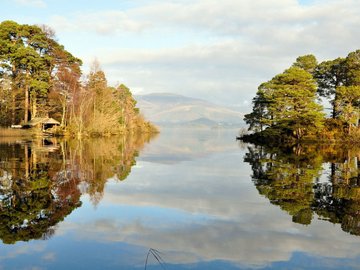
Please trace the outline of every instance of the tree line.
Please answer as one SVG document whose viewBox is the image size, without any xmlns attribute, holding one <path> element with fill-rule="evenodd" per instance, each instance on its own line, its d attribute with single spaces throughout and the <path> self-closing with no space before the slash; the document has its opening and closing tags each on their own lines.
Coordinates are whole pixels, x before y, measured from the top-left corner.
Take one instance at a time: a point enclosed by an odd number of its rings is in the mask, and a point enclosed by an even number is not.
<svg viewBox="0 0 360 270">
<path fill-rule="evenodd" d="M 155 131 L 154 127 L 142 117 L 129 88 L 122 84 L 116 87 L 108 86 L 105 74 L 101 69 L 98 63 L 94 63 L 89 75 L 84 78 L 81 70 L 82 60 L 74 56 L 63 47 L 56 39 L 54 31 L 45 25 L 35 25 L 19 24 L 13 21 L 2 21 L 0 25 L 0 126 L 5 126 L 24 124 L 37 117 L 51 117 L 61 122 L 61 132 L 69 132 L 73 134 L 116 134 L 131 131 Z"/>
<path fill-rule="evenodd" d="M 341 140 L 354 139 L 360 137 L 359 127 L 360 107 L 360 50 L 348 54 L 345 58 L 339 58 L 318 63 L 314 55 L 306 55 L 298 57 L 293 65 L 270 80 L 260 85 L 256 94 L 252 101 L 253 109 L 251 113 L 245 115 L 244 120 L 249 126 L 249 130 L 253 130 L 255 134 L 243 136 L 247 139 L 267 139 L 272 138 L 276 140 L 302 140 L 306 138 L 316 140 Z M 328 101 L 331 107 L 331 112 L 326 114 L 323 107 L 324 99 Z"/>
</svg>

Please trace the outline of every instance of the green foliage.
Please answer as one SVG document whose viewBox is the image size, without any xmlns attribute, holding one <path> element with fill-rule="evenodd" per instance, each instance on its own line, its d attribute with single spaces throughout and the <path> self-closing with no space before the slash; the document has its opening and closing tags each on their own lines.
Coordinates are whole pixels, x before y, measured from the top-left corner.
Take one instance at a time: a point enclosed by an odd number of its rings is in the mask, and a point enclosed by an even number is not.
<svg viewBox="0 0 360 270">
<path fill-rule="evenodd" d="M 0 22 L 0 126 L 6 126 L 23 123 L 35 117 L 52 117 L 61 122 L 61 129 L 78 136 L 89 135 L 107 135 L 139 131 L 152 132 L 156 129 L 142 118 L 129 88 L 122 84 L 116 88 L 108 86 L 105 74 L 100 68 L 98 63 L 95 63 L 84 85 L 80 83 L 81 72 L 80 68 L 82 61 L 75 57 L 56 41 L 54 32 L 46 26 L 22 25 L 12 21 Z"/>
<path fill-rule="evenodd" d="M 246 114 L 244 117 L 244 121 L 249 125 L 249 130 L 253 130 L 257 132 L 262 131 L 263 131 L 264 126 L 268 125 L 270 119 L 267 113 L 267 106 L 269 105 L 269 101 L 265 98 L 265 94 L 263 90 L 262 91 L 261 86 L 260 86 L 258 91 L 256 95 L 253 99 L 253 110 L 250 114 Z"/>
<path fill-rule="evenodd" d="M 359 104 L 360 106 L 360 86 L 342 86 L 337 88 L 338 99 L 335 102 L 338 109 L 339 107 L 339 119 L 343 121 L 349 128 L 352 126 L 356 126 L 358 125 L 360 109 Z"/>
<path fill-rule="evenodd" d="M 35 79 L 32 79 L 30 83 L 30 89 L 31 93 L 34 93 L 34 95 L 39 96 L 46 96 L 47 92 L 49 88 L 49 83 L 47 82 Z"/>
<path fill-rule="evenodd" d="M 318 86 L 318 92 L 320 96 L 330 98 L 335 94 L 337 87 L 346 84 L 346 77 L 345 58 L 336 58 L 338 59 L 323 62 L 318 65 L 315 69 L 314 74 L 314 78 L 316 79 Z"/>
<path fill-rule="evenodd" d="M 349 53 L 346 59 L 346 67 L 347 77 L 346 86 L 357 85 L 355 86 L 360 86 L 360 50 L 357 50 L 357 51 Z"/>
<path fill-rule="evenodd" d="M 40 111 L 43 117 L 48 115 L 50 110 L 46 107 L 48 102 L 42 100 L 48 99 L 48 95 L 53 84 L 52 81 L 62 65 L 67 65 L 68 63 L 77 61 L 79 66 L 82 62 L 76 60 L 71 54 L 64 50 L 64 47 L 58 44 L 49 33 L 37 26 L 33 25 L 21 25 L 11 21 L 5 21 L 0 24 L 0 65 L 3 74 L 7 74 L 12 81 L 12 89 L 11 93 L 12 97 L 7 106 L 11 108 L 11 112 L 12 116 L 11 121 L 12 124 L 18 124 L 21 120 L 19 113 L 23 115 L 22 121 L 28 122 L 30 109 L 33 118 Z M 32 105 L 31 109 L 29 106 L 30 102 Z"/>
<path fill-rule="evenodd" d="M 297 139 L 301 139 L 306 134 L 314 130 L 321 128 L 323 124 L 324 116 L 321 106 L 315 102 L 316 96 L 316 84 L 310 73 L 299 67 L 294 66 L 281 73 L 268 82 L 260 85 L 257 95 L 253 101 L 254 106 L 251 114 L 245 116 L 245 121 L 250 124 L 250 128 L 260 130 L 265 125 L 273 129 L 280 129 L 289 134 L 293 134 Z"/>
<path fill-rule="evenodd" d="M 107 87 L 107 81 L 105 75 L 105 73 L 101 70 L 95 70 L 97 71 L 92 71 L 89 76 L 88 82 L 87 83 L 87 87 L 91 90 L 89 91 L 93 91 L 97 94 L 100 95 L 102 91 L 104 91 Z"/>
<path fill-rule="evenodd" d="M 358 130 L 360 114 L 360 50 L 349 53 L 347 57 L 322 62 L 318 64 L 314 55 L 299 56 L 291 67 L 267 82 L 260 85 L 256 95 L 253 100 L 253 111 L 245 115 L 244 120 L 249 126 L 249 130 L 254 130 L 256 134 L 244 136 L 249 140 L 264 141 L 267 136 L 280 136 L 274 141 L 284 141 L 291 135 L 298 140 L 305 138 L 313 140 L 320 139 L 351 141 L 358 137 Z M 331 117 L 337 120 L 336 130 L 332 131 L 328 127 L 324 127 L 325 115 L 322 107 L 318 102 L 322 97 L 327 98 L 332 106 Z"/>
<path fill-rule="evenodd" d="M 339 107 L 342 102 L 338 94 L 338 88 L 344 86 L 355 86 L 360 85 L 360 50 L 353 52 L 349 53 L 346 58 L 338 58 L 334 60 L 329 61 L 325 61 L 319 64 L 315 69 L 314 73 L 314 77 L 317 81 L 318 85 L 318 92 L 320 96 L 328 98 L 333 107 L 332 113 L 332 117 L 335 118 L 341 117 L 341 111 L 344 111 L 344 108 Z"/>
<path fill-rule="evenodd" d="M 297 67 L 302 69 L 312 74 L 315 70 L 318 64 L 315 56 L 313 55 L 305 55 L 297 58 L 295 64 L 294 62 L 293 67 Z"/>
</svg>

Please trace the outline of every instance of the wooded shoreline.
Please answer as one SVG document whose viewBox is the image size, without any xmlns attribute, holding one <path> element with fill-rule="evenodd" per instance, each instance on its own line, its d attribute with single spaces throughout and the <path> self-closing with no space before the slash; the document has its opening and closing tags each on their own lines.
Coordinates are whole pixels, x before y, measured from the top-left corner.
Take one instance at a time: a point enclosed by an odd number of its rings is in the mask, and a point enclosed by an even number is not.
<svg viewBox="0 0 360 270">
<path fill-rule="evenodd" d="M 82 61 L 64 49 L 66 48 L 57 42 L 54 31 L 45 25 L 22 25 L 12 21 L 2 21 L 0 25 L 0 127 L 25 127 L 33 129 L 39 134 L 45 132 L 53 135 L 79 137 L 86 136 L 91 137 L 117 135 L 129 133 L 155 133 L 159 130 L 151 123 L 145 120 L 136 106 L 136 102 L 129 88 L 123 84 L 115 86 L 109 86 L 104 72 L 97 61 L 94 61 L 89 74 L 83 75 L 81 69 Z M 41 122 L 41 119 L 50 119 L 50 122 Z M 38 123 L 33 123 L 36 118 Z"/>
<path fill-rule="evenodd" d="M 315 142 L 322 143 L 360 143 L 360 50 L 348 54 L 346 58 L 339 58 L 319 63 L 314 55 L 306 55 L 298 57 L 293 65 L 267 82 L 261 84 L 252 102 L 253 106 L 252 112 L 245 115 L 244 119 L 252 133 L 243 135 L 239 138 L 245 141 L 256 143 L 270 143 L 274 144 L 281 143 Z M 331 105 L 331 114 L 325 113 L 323 105 L 325 100 Z"/>
</svg>

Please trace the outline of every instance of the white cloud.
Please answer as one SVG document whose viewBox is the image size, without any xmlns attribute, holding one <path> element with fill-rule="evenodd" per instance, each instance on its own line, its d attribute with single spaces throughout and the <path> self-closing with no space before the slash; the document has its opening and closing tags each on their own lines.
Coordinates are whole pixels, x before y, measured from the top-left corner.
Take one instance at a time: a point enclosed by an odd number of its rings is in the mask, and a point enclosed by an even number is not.
<svg viewBox="0 0 360 270">
<path fill-rule="evenodd" d="M 53 252 L 48 252 L 44 254 L 41 258 L 46 261 L 55 261 L 56 259 L 56 254 Z"/>
<path fill-rule="evenodd" d="M 50 24 L 59 29 L 63 29 L 65 26 L 65 29 L 75 31 L 84 31 L 95 32 L 101 35 L 111 35 L 120 32 L 141 32 L 150 25 L 150 22 L 145 22 L 141 20 L 137 20 L 129 18 L 129 16 L 126 12 L 113 10 L 115 11 L 102 11 L 90 13 L 83 13 L 81 12 L 74 14 L 70 17 L 55 15 L 51 18 Z"/>
<path fill-rule="evenodd" d="M 42 0 L 15 0 L 16 3 L 22 5 L 26 6 L 30 6 L 39 8 L 43 8 L 47 6 L 45 2 Z"/>
<path fill-rule="evenodd" d="M 286 67 L 289 59 L 280 55 L 276 61 L 268 57 L 269 52 L 276 54 L 275 49 L 265 48 L 260 45 L 254 45 L 235 40 L 215 43 L 207 45 L 190 45 L 186 47 L 154 50 L 136 49 L 123 50 L 119 49 L 99 50 L 96 54 L 101 55 L 100 60 L 110 76 L 109 81 L 114 81 L 115 78 L 123 77 L 126 83 L 133 87 L 142 88 L 152 92 L 175 92 L 189 96 L 204 97 L 213 102 L 232 103 L 242 95 L 243 99 L 251 100 L 253 94 L 257 86 L 266 76 L 270 77 L 274 75 L 274 70 L 280 71 Z"/>
<path fill-rule="evenodd" d="M 4 260 L 9 259 L 16 258 L 25 255 L 43 252 L 46 248 L 46 244 L 44 243 L 39 242 L 31 246 L 19 246 L 7 252 L 3 252 L 0 256 L 0 262 Z"/>
<path fill-rule="evenodd" d="M 82 239 L 92 239 L 102 242 L 124 242 L 131 245 L 146 247 L 155 247 L 163 253 L 168 263 L 196 263 L 200 261 L 225 260 L 241 264 L 262 266 L 274 262 L 289 260 L 294 252 L 305 252 L 314 256 L 329 257 L 328 246 L 332 247 L 331 258 L 345 258 L 359 256 L 358 247 L 357 239 L 341 230 L 340 226 L 322 221 L 314 221 L 312 225 L 304 231 L 304 226 L 290 222 L 290 218 L 285 215 L 279 214 L 279 210 L 274 207 L 264 207 L 259 204 L 251 206 L 252 213 L 247 214 L 247 219 L 235 218 L 231 221 L 216 219 L 204 222 L 191 218 L 188 224 L 175 223 L 171 218 L 162 217 L 157 224 L 149 224 L 147 219 L 134 221 L 130 220 L 121 221 L 113 219 L 102 219 L 95 222 L 79 223 L 75 224 L 67 222 L 60 228 L 67 231 L 67 225 L 76 232 L 76 237 Z M 164 201 L 159 206 L 167 205 Z M 164 196 L 158 195 L 160 200 Z M 179 208 L 182 202 L 178 201 Z M 214 201 L 213 206 L 218 202 Z M 336 247 L 332 244 L 336 242 Z"/>
<path fill-rule="evenodd" d="M 162 29 L 167 28 L 176 29 L 185 28 L 195 31 L 199 29 L 219 35 L 241 36 L 251 40 L 255 37 L 265 34 L 267 38 L 275 39 L 299 40 L 296 34 L 316 32 L 320 34 L 324 32 L 323 36 L 344 35 L 349 34 L 348 26 L 356 26 L 360 19 L 356 16 L 360 9 L 360 5 L 356 0 L 334 1 L 320 1 L 317 5 L 303 6 L 294 0 L 285 0 L 281 1 L 275 0 L 224 0 L 220 2 L 215 0 L 198 0 L 194 1 L 151 1 L 146 5 L 123 11 L 111 10 L 101 10 L 97 12 L 86 13 L 78 12 L 66 18 L 79 28 L 102 33 L 112 33 L 118 30 L 133 32 L 154 28 Z M 31 2 L 27 0 L 16 0 L 24 2 Z M 339 30 L 346 31 L 340 34 Z M 41 0 L 35 0 L 32 2 L 38 2 Z M 335 19 L 341 19 L 341 23 Z M 266 44 L 268 39 L 263 40 Z"/>
<path fill-rule="evenodd" d="M 360 23 L 360 2 L 353 0 L 317 1 L 311 4 L 301 5 L 295 0 L 225 0 L 221 1 L 211 0 L 197 0 L 193 1 L 149 1 L 144 5 L 122 10 L 102 10 L 85 14 L 77 13 L 54 17 L 51 22 L 55 29 L 67 29 L 74 32 L 85 32 L 97 35 L 94 49 L 87 48 L 81 57 L 90 58 L 97 55 L 109 77 L 109 82 L 117 82 L 121 76 L 131 88 L 143 89 L 144 92 L 173 92 L 198 97 L 204 97 L 214 102 L 233 104 L 246 100 L 249 104 L 259 84 L 287 68 L 300 55 L 312 53 L 322 60 L 345 56 L 349 52 L 355 50 L 360 42 L 360 36 L 355 34 Z M 91 47 L 91 40 L 92 36 L 87 43 Z"/>
</svg>

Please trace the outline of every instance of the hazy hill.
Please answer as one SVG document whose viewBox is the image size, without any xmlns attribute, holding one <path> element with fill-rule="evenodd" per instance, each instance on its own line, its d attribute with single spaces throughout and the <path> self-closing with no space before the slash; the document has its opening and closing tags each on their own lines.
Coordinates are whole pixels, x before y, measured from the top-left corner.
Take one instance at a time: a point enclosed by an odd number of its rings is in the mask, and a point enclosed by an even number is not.
<svg viewBox="0 0 360 270">
<path fill-rule="evenodd" d="M 178 126 L 178 125 L 201 126 L 233 126 L 231 125 L 239 126 L 242 122 L 243 114 L 239 112 L 226 107 L 213 104 L 204 100 L 179 95 L 164 93 L 153 93 L 155 94 L 141 95 L 134 96 L 138 102 L 137 105 L 145 115 L 147 119 L 159 125 Z"/>
</svg>

